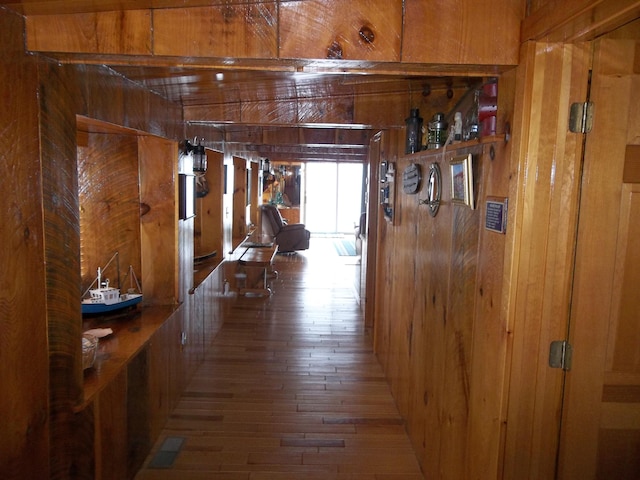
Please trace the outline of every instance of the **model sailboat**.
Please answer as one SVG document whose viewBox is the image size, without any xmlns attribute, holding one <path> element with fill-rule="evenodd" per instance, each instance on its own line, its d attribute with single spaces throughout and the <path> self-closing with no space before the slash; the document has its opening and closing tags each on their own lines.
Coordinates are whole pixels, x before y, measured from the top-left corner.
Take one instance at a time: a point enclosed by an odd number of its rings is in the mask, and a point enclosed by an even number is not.
<svg viewBox="0 0 640 480">
<path fill-rule="evenodd" d="M 110 286 L 110 279 L 102 280 L 102 274 L 113 260 L 118 258 L 118 252 L 116 252 L 103 269 L 98 266 L 96 278 L 82 296 L 82 314 L 95 314 L 106 313 L 134 306 L 142 300 L 142 295 L 140 285 L 131 265 L 129 267 L 128 276 L 130 280 L 131 286 L 126 293 L 121 293 L 120 289 Z M 133 288 L 134 282 L 137 289 Z M 93 288 L 95 284 L 97 287 Z"/>
</svg>

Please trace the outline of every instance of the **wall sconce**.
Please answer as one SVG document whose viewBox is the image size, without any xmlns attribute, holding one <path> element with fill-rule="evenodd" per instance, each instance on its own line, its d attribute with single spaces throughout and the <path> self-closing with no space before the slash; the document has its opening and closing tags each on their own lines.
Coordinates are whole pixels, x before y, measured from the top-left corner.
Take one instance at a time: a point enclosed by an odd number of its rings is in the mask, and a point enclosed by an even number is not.
<svg viewBox="0 0 640 480">
<path fill-rule="evenodd" d="M 265 173 L 269 173 L 270 171 L 271 166 L 270 165 L 270 160 L 267 158 L 266 158 L 262 160 L 262 171 Z"/>
<path fill-rule="evenodd" d="M 207 158 L 205 148 L 201 142 L 203 139 L 200 141 L 198 141 L 197 145 L 194 145 L 187 140 L 185 142 L 185 149 L 187 154 L 193 154 L 193 172 L 200 172 L 204 173 L 207 169 Z M 194 144 L 196 140 L 194 137 Z"/>
</svg>

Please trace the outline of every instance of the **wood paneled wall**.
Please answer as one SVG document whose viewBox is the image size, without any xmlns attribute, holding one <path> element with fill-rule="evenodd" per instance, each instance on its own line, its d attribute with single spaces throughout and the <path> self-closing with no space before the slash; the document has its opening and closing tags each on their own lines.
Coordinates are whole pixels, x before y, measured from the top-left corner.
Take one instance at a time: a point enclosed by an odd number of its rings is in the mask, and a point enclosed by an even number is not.
<svg viewBox="0 0 640 480">
<path fill-rule="evenodd" d="M 196 257 L 209 255 L 213 252 L 217 252 L 217 258 L 221 258 L 223 254 L 223 219 L 221 214 L 223 211 L 224 169 L 223 165 L 224 157 L 223 153 L 207 150 L 208 168 L 205 177 L 210 190 L 208 194 L 197 199 L 196 215 L 195 219 L 194 234 L 195 245 L 194 249 Z"/>
<path fill-rule="evenodd" d="M 38 126 L 38 103 L 34 93 L 38 90 L 37 65 L 34 57 L 24 55 L 22 42 L 23 20 L 20 16 L 0 12 L 3 27 L 0 31 L 0 90 L 3 101 L 0 117 L 3 152 L 0 156 L 0 168 L 4 177 L 0 185 L 3 224 L 0 230 L 0 237 L 3 247 L 0 251 L 0 262 L 3 271 L 0 277 L 0 381 L 4 393 L 0 396 L 0 408 L 4 415 L 0 453 L 0 471 L 10 479 L 27 478 L 48 478 L 49 411 L 49 360 L 47 354 L 47 327 L 44 321 L 47 306 L 43 230 L 43 217 L 41 193 L 43 172 L 39 157 Z"/>
<path fill-rule="evenodd" d="M 393 224 L 378 217 L 378 258 L 375 325 L 376 349 L 391 383 L 392 389 L 427 478 L 480 478 L 489 471 L 497 475 L 505 406 L 503 383 L 506 370 L 509 339 L 503 305 L 503 270 L 506 236 L 483 228 L 486 196 L 509 197 L 510 173 L 508 148 L 501 138 L 494 142 L 436 153 L 424 153 L 407 157 L 398 155 L 404 146 L 398 142 L 385 160 L 396 161 L 396 211 Z M 402 192 L 402 172 L 411 162 L 420 165 L 425 176 L 432 162 L 438 163 L 442 171 L 443 201 L 435 218 L 418 201 L 426 196 L 425 188 L 417 195 L 409 195 Z M 474 163 L 476 210 L 450 202 L 451 181 L 448 162 L 454 155 L 473 153 Z"/>
<path fill-rule="evenodd" d="M 83 381 L 80 340 L 82 326 L 79 300 L 81 292 L 80 246 L 80 213 L 78 201 L 76 115 L 83 115 L 160 134 L 168 138 L 182 137 L 181 109 L 100 67 L 66 66 L 25 55 L 20 44 L 22 19 L 4 11 L 0 12 L 3 26 L 2 62 L 3 98 L 11 99 L 2 113 L 9 147 L 3 156 L 7 172 L 13 172 L 19 188 L 10 182 L 3 182 L 3 195 L 7 198 L 5 218 L 12 223 L 2 230 L 4 243 L 13 247 L 5 250 L 3 278 L 12 280 L 2 293 L 3 332 L 15 332 L 0 335 L 3 365 L 13 365 L 10 377 L 5 378 L 3 369 L 3 384 L 14 393 L 8 397 L 2 396 L 3 407 L 12 412 L 8 449 L 2 449 L 1 470 L 11 478 L 69 478 L 73 472 L 85 471 L 86 463 L 91 457 L 82 455 L 71 445 L 93 445 L 84 442 L 94 429 L 86 421 L 93 409 L 76 415 L 73 408 L 82 402 Z"/>
<path fill-rule="evenodd" d="M 111 286 L 118 286 L 118 281 L 123 279 L 129 265 L 132 265 L 137 276 L 141 277 L 140 199 L 138 170 L 138 142 L 136 136 L 123 134 L 78 134 L 78 183 L 80 210 L 80 229 L 81 245 L 80 256 L 82 283 L 82 292 L 86 291 L 96 278 L 96 268 L 103 268 L 117 251 L 118 256 L 103 273 L 102 280 L 109 279 Z M 122 235 L 105 235 L 105 225 L 111 225 L 115 231 L 123 232 Z M 81 138 L 87 141 L 81 143 Z"/>
<path fill-rule="evenodd" d="M 127 10 L 122 15 L 107 11 L 66 15 L 28 15 L 27 20 L 27 48 L 36 51 L 105 54 L 171 56 L 201 58 L 351 60 L 361 61 L 423 63 L 442 65 L 514 65 L 517 61 L 520 20 L 524 17 L 524 3 L 507 0 L 493 3 L 490 8 L 469 0 L 450 5 L 442 2 L 432 5 L 416 0 L 404 2 L 400 0 L 333 0 L 329 1 L 309 0 L 262 0 L 256 2 L 179 8 Z"/>
</svg>

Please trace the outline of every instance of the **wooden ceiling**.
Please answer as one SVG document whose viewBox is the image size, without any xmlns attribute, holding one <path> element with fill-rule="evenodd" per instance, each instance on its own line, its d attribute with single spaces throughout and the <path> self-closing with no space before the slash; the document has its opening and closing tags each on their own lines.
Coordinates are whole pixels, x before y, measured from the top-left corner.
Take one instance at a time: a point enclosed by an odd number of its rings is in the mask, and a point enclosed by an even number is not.
<svg viewBox="0 0 640 480">
<path fill-rule="evenodd" d="M 467 66 L 468 76 L 444 66 L 379 62 L 315 60 L 311 59 L 165 57 L 150 55 L 118 55 L 78 52 L 41 52 L 65 63 L 85 63 L 105 65 L 117 73 L 182 106 L 187 124 L 186 136 L 204 136 L 208 147 L 230 150 L 237 155 L 268 157 L 276 161 L 324 160 L 365 161 L 370 137 L 380 129 L 401 128 L 410 108 L 420 107 L 424 117 L 435 111 L 447 111 L 488 71 L 486 66 L 475 71 Z M 6 0 L 2 5 L 27 17 L 133 10 L 259 4 L 262 0 Z"/>
</svg>

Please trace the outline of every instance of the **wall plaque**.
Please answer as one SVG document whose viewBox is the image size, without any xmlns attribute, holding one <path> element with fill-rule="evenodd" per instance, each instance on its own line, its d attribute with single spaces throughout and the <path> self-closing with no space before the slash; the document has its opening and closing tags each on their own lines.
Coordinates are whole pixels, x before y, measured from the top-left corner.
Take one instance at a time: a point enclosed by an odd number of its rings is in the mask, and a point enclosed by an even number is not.
<svg viewBox="0 0 640 480">
<path fill-rule="evenodd" d="M 506 232 L 508 205 L 508 198 L 489 197 L 486 202 L 485 227 L 488 230 L 504 234 Z"/>
</svg>

